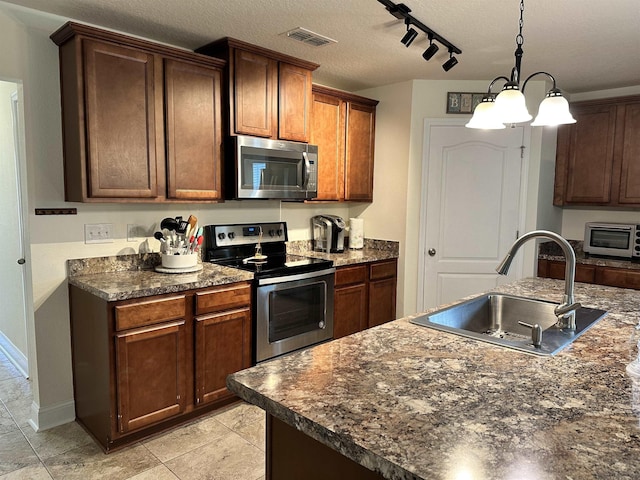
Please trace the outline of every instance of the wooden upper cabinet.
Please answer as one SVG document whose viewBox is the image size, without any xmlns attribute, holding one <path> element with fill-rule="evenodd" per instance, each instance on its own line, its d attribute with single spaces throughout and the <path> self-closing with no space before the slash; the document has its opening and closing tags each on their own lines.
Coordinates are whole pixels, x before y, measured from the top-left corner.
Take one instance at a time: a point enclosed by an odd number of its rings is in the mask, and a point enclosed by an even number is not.
<svg viewBox="0 0 640 480">
<path fill-rule="evenodd" d="M 621 169 L 620 186 L 618 196 L 618 200 L 620 204 L 640 205 L 640 101 L 637 103 L 633 103 L 625 105 L 623 114 L 624 122 L 624 129 L 622 129 L 622 137 L 619 142 L 620 146 Z"/>
<path fill-rule="evenodd" d="M 92 202 L 111 202 L 208 201 L 220 199 L 221 138 L 222 132 L 221 89 L 223 61 L 175 48 L 72 22 L 68 22 L 50 37 L 59 47 L 60 60 L 65 184 L 65 199 L 69 201 Z"/>
<path fill-rule="evenodd" d="M 378 101 L 314 84 L 310 143 L 318 145 L 318 194 L 315 200 L 373 201 L 373 176 L 375 132 L 375 112 Z"/>
<path fill-rule="evenodd" d="M 86 181 L 88 186 L 87 196 L 95 198 L 142 197 L 152 198 L 158 195 L 156 144 L 156 102 L 154 56 L 137 50 L 99 41 L 86 40 L 81 43 L 84 63 L 84 86 L 87 157 Z"/>
<path fill-rule="evenodd" d="M 222 144 L 222 122 L 221 101 L 222 75 L 220 70 L 200 66 L 185 62 L 167 59 L 165 64 L 166 134 L 167 162 L 167 194 L 168 198 L 191 200 L 214 200 L 222 198 L 221 186 Z"/>
<path fill-rule="evenodd" d="M 362 201 L 373 201 L 373 172 L 375 129 L 375 107 L 356 103 L 350 102 L 347 109 L 346 148 L 345 175 L 346 179 L 345 190 L 345 200 Z"/>
<path fill-rule="evenodd" d="M 313 92 L 312 119 L 310 143 L 318 146 L 319 157 L 318 168 L 318 181 L 317 200 L 344 200 L 345 132 L 346 102 L 334 96 Z"/>
<path fill-rule="evenodd" d="M 279 138 L 302 142 L 308 142 L 310 137 L 310 115 L 312 103 L 312 72 L 308 69 L 285 63 L 280 61 L 279 68 L 278 94 L 279 104 L 278 110 L 279 114 Z"/>
<path fill-rule="evenodd" d="M 273 138 L 277 135 L 277 98 L 278 66 L 276 61 L 264 56 L 241 50 L 235 50 L 234 105 L 235 123 L 234 127 L 235 133 Z"/>
<path fill-rule="evenodd" d="M 611 99 L 574 103 L 571 107 L 576 123 L 572 125 L 560 126 L 558 131 L 554 196 L 554 205 L 566 205 L 635 206 L 640 205 L 640 137 L 640 97 L 623 97 Z"/>
<path fill-rule="evenodd" d="M 227 37 L 197 48 L 195 52 L 224 59 L 228 62 L 226 80 L 228 84 L 226 102 L 229 107 L 229 131 L 231 135 L 242 134 L 276 139 L 309 142 L 311 98 L 311 73 L 320 65 Z"/>
</svg>

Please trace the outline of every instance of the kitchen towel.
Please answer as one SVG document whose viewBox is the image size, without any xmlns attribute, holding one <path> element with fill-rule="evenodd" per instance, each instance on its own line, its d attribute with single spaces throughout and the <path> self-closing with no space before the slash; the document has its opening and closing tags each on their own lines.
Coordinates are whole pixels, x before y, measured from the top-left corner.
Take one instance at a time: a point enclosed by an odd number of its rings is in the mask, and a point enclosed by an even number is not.
<svg viewBox="0 0 640 480">
<path fill-rule="evenodd" d="M 364 245 L 364 220 L 359 218 L 350 218 L 349 223 L 350 227 L 349 244 L 349 249 L 362 249 Z"/>
</svg>

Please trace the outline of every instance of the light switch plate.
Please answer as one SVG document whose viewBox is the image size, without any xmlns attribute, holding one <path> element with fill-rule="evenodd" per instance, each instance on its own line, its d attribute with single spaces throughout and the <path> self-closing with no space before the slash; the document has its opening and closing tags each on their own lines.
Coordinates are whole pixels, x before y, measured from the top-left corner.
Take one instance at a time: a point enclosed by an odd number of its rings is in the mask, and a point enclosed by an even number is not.
<svg viewBox="0 0 640 480">
<path fill-rule="evenodd" d="M 113 224 L 85 224 L 85 244 L 100 243 L 113 243 Z"/>
</svg>

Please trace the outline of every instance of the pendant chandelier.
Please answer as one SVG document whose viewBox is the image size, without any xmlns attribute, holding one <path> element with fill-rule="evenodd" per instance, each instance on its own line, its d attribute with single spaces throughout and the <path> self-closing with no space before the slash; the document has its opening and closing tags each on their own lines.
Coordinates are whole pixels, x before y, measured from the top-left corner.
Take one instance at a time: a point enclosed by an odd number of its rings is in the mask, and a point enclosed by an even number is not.
<svg viewBox="0 0 640 480">
<path fill-rule="evenodd" d="M 570 112 L 568 103 L 556 85 L 555 77 L 544 71 L 536 72 L 527 77 L 520 88 L 520 77 L 524 38 L 522 33 L 523 25 L 524 0 L 520 0 L 520 9 L 519 31 L 516 37 L 515 64 L 510 77 L 500 76 L 494 79 L 490 84 L 487 92 L 475 109 L 472 117 L 465 127 L 469 128 L 486 129 L 502 129 L 506 126 L 530 121 L 532 117 L 528 112 L 525 101 L 524 92 L 528 81 L 536 75 L 545 75 L 553 82 L 553 86 L 547 93 L 545 98 L 540 104 L 538 114 L 531 124 L 533 126 L 553 126 L 576 123 Z M 492 91 L 493 84 L 502 80 L 506 81 L 502 91 L 496 96 Z"/>
</svg>

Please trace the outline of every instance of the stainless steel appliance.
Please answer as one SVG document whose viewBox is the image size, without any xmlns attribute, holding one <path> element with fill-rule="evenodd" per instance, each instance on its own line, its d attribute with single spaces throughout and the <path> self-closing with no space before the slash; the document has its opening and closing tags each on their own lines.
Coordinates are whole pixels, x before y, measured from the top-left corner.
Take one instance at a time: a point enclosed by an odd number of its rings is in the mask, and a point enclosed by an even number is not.
<svg viewBox="0 0 640 480">
<path fill-rule="evenodd" d="M 589 222 L 585 224 L 585 231 L 583 249 L 585 253 L 597 255 L 610 256 L 628 258 L 640 258 L 640 225 L 632 224 L 597 222 Z"/>
<path fill-rule="evenodd" d="M 234 199 L 296 199 L 301 200 L 314 198 L 317 194 L 317 174 L 318 146 L 302 143 L 245 136 L 228 137 L 226 197 Z"/>
<path fill-rule="evenodd" d="M 313 251 L 333 253 L 340 253 L 344 251 L 344 235 L 346 226 L 344 220 L 339 216 L 323 214 L 312 217 L 311 222 L 313 234 Z"/>
<path fill-rule="evenodd" d="M 209 225 L 204 227 L 204 260 L 254 272 L 253 344 L 254 363 L 258 363 L 289 352 L 329 340 L 333 337 L 334 273 L 333 261 L 286 254 L 286 242 L 288 238 L 286 222 L 224 225 Z"/>
</svg>

